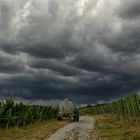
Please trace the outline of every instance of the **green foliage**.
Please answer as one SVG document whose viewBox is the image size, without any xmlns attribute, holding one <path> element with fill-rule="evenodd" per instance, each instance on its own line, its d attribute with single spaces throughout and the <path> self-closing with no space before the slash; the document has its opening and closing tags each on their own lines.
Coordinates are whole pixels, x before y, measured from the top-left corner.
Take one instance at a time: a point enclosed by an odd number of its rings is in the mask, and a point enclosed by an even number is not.
<svg viewBox="0 0 140 140">
<path fill-rule="evenodd" d="M 136 117 L 134 116 L 139 116 L 140 114 L 140 96 L 138 95 L 134 95 L 132 96 L 126 97 L 121 99 L 117 101 L 113 101 L 112 103 L 107 104 L 103 104 L 97 105 L 93 107 L 93 112 L 91 113 L 96 114 L 105 114 L 110 113 L 120 115 L 126 116 L 124 115 L 130 115 Z"/>
<path fill-rule="evenodd" d="M 91 106 L 87 105 L 86 107 L 80 108 L 80 115 L 87 115 L 88 114 L 89 115 L 93 113 L 93 106 L 89 105 Z"/>
<path fill-rule="evenodd" d="M 132 96 L 126 97 L 116 101 L 111 102 L 113 103 L 100 104 L 96 105 L 90 109 L 90 115 L 92 112 L 92 114 L 96 115 L 101 114 L 111 114 L 117 116 L 118 118 L 122 118 L 122 117 L 127 120 L 131 122 L 132 124 L 135 123 L 138 127 L 139 123 L 140 109 L 140 96 L 138 95 L 134 95 Z M 88 107 L 86 110 L 88 110 L 89 111 Z M 88 113 L 89 115 L 89 112 Z"/>
<path fill-rule="evenodd" d="M 44 121 L 52 119 L 55 119 L 57 115 L 57 108 L 54 108 L 50 106 L 46 106 L 32 105 L 26 105 L 22 103 L 14 103 L 14 101 L 10 99 L 11 100 L 6 100 L 6 102 L 0 102 L 0 127 L 3 128 L 7 128 L 16 126 L 20 127 L 33 123 L 37 121 Z"/>
</svg>

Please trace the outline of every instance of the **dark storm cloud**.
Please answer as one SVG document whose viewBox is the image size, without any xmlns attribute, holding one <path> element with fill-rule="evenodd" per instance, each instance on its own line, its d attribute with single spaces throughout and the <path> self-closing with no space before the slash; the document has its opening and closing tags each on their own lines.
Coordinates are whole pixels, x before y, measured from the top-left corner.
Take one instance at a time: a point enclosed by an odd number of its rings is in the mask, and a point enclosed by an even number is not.
<svg viewBox="0 0 140 140">
<path fill-rule="evenodd" d="M 138 0 L 132 0 L 134 1 L 128 0 L 124 0 L 121 5 L 121 7 L 118 11 L 118 12 L 120 16 L 120 17 L 125 18 L 132 19 L 136 18 L 139 18 L 140 14 L 140 1 Z"/>
<path fill-rule="evenodd" d="M 43 58 L 59 58 L 57 59 L 62 58 L 66 57 L 65 56 L 65 52 L 59 48 L 59 49 L 52 46 L 45 44 L 43 44 L 39 43 L 41 44 L 37 44 L 33 45 L 32 43 L 32 46 L 29 46 L 23 49 L 23 51 L 24 51 L 36 57 Z"/>
<path fill-rule="evenodd" d="M 140 53 L 140 39 L 139 41 L 140 35 L 140 30 L 139 26 L 140 27 L 138 23 L 140 22 L 138 21 L 134 22 L 133 20 L 131 23 L 126 23 L 130 21 L 128 21 L 126 22 L 125 20 L 124 25 L 122 28 L 122 32 L 121 32 L 114 37 L 107 40 L 104 40 L 104 43 L 111 49 L 116 52 L 118 52 L 122 53 L 127 56 L 127 55 L 131 57 L 130 54 L 135 55 Z"/>
<path fill-rule="evenodd" d="M 52 70 L 61 74 L 62 75 L 69 76 L 73 76 L 87 74 L 88 72 L 82 70 L 75 67 L 73 67 L 67 64 L 64 64 L 66 63 L 62 61 L 64 60 L 48 59 L 35 59 L 30 63 L 30 67 L 31 67 L 39 69 L 47 69 Z"/>
<path fill-rule="evenodd" d="M 3 52 L 0 52 L 0 73 L 15 73 L 24 71 L 24 65 L 20 60 L 19 62 L 18 57 L 11 57 L 11 55 L 8 55 Z"/>
<path fill-rule="evenodd" d="M 7 53 L 12 54 L 17 54 L 19 51 L 20 46 L 17 46 L 19 45 L 14 42 L 9 41 L 5 42 L 2 40 L 0 40 L 0 50 L 1 50 Z"/>
<path fill-rule="evenodd" d="M 137 0 L 132 1 L 128 0 L 121 1 L 119 0 L 80 0 L 76 1 L 72 0 L 46 0 L 48 1 L 40 0 L 13 0 L 0 0 L 0 81 L 0 98 L 5 98 L 10 97 L 17 98 L 41 100 L 60 100 L 68 96 L 78 103 L 94 103 L 107 101 L 127 95 L 131 94 L 140 90 L 140 81 L 139 77 L 140 65 L 140 23 L 139 12 L 140 2 Z"/>
</svg>

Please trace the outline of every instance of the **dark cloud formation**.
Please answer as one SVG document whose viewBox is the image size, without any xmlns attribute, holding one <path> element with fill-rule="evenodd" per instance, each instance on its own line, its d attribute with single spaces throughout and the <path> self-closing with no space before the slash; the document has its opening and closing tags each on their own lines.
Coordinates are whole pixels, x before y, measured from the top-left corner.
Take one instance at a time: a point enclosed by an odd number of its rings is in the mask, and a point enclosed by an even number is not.
<svg viewBox="0 0 140 140">
<path fill-rule="evenodd" d="M 113 0 L 76 0 L 46 0 L 48 1 L 40 0 L 0 0 L 0 98 L 23 98 L 23 100 L 52 100 L 56 101 L 61 100 L 67 97 L 71 98 L 79 104 L 90 103 L 99 103 L 105 101 L 107 101 L 137 92 L 140 90 L 140 73 L 140 17 L 140 2 L 137 0 Z"/>
<path fill-rule="evenodd" d="M 121 9 L 120 7 L 119 11 L 119 15 L 123 18 L 127 18 L 131 19 L 138 18 L 140 15 L 140 1 L 136 0 L 133 1 L 129 0 L 124 0 L 122 3 Z M 124 3 L 125 5 L 124 7 L 123 5 Z"/>
</svg>

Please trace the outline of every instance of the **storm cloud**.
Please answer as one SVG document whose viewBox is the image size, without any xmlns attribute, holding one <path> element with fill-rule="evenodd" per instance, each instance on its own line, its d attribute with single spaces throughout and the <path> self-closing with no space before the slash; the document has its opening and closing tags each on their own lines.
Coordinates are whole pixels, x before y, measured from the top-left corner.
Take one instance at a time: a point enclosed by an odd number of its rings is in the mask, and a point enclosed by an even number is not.
<svg viewBox="0 0 140 140">
<path fill-rule="evenodd" d="M 17 98 L 25 100 L 52 100 L 57 101 L 69 97 L 79 104 L 92 103 L 97 103 L 101 101 L 108 101 L 138 92 L 140 89 L 140 36 L 140 2 L 137 0 L 113 0 L 60 0 L 0 0 L 0 98 Z"/>
</svg>

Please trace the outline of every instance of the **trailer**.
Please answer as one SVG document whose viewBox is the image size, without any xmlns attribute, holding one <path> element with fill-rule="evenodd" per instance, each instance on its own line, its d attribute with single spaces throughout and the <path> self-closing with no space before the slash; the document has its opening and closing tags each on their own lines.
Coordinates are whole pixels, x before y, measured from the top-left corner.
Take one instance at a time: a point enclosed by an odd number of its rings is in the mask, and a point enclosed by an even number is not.
<svg viewBox="0 0 140 140">
<path fill-rule="evenodd" d="M 79 110 L 73 102 L 69 99 L 66 99 L 60 103 L 59 106 L 59 110 L 57 115 L 57 119 L 60 120 L 65 119 L 69 119 L 71 121 L 79 121 Z"/>
</svg>

